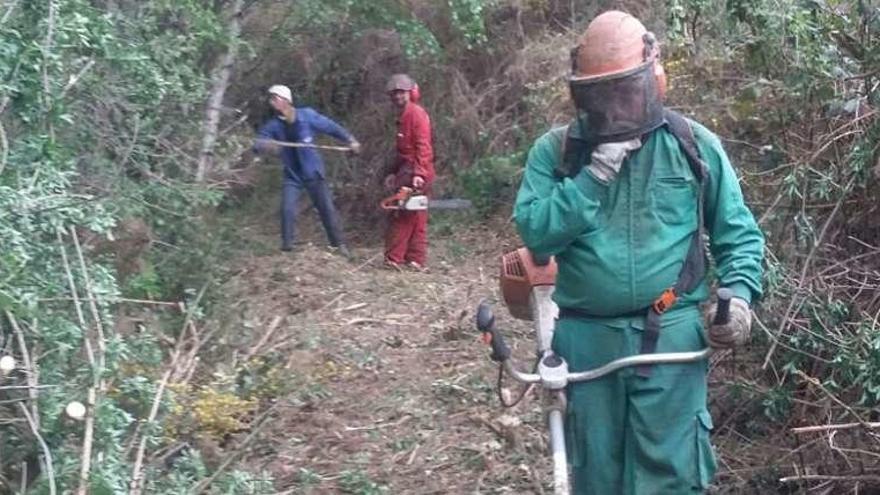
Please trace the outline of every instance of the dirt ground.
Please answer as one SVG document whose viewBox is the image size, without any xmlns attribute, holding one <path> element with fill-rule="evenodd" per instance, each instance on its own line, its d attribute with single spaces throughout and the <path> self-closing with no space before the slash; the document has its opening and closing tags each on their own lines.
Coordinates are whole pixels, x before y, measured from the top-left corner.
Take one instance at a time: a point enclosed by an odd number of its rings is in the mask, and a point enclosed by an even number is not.
<svg viewBox="0 0 880 495">
<path fill-rule="evenodd" d="M 250 467 L 268 471 L 278 492 L 303 494 L 346 493 L 362 494 L 499 493 L 553 492 L 549 484 L 551 474 L 539 403 L 529 398 L 512 410 L 502 409 L 494 392 L 497 372 L 474 326 L 474 310 L 482 298 L 497 298 L 498 257 L 504 249 L 515 246 L 511 226 L 503 224 L 444 235 L 445 223 L 433 227 L 428 273 L 391 271 L 382 266 L 381 245 L 354 245 L 355 262 L 348 261 L 323 246 L 323 236 L 308 212 L 303 212 L 303 243 L 292 254 L 273 250 L 236 259 L 236 273 L 226 284 L 227 295 L 236 302 L 235 315 L 252 328 L 251 345 L 258 354 L 280 356 L 288 393 L 278 398 L 274 414 L 246 461 Z M 527 361 L 535 353 L 527 323 L 512 320 L 502 305 L 496 305 L 497 317 L 519 355 Z M 276 244 L 275 222 L 265 218 L 244 234 L 259 237 L 267 246 Z"/>
<path fill-rule="evenodd" d="M 497 371 L 474 327 L 474 310 L 483 297 L 498 301 L 499 254 L 517 245 L 512 225 L 501 222 L 460 230 L 451 228 L 455 220 L 436 215 L 432 221 L 428 273 L 390 271 L 382 266 L 380 224 L 355 236 L 353 263 L 324 247 L 324 238 L 311 210 L 302 213 L 303 243 L 292 254 L 277 251 L 277 230 L 271 211 L 248 221 L 242 233 L 267 246 L 229 262 L 237 268 L 223 287 L 232 303 L 226 317 L 245 323 L 248 333 L 243 348 L 274 363 L 279 392 L 271 399 L 275 409 L 242 461 L 249 470 L 264 472 L 278 494 L 377 494 L 552 493 L 550 460 L 538 394 L 531 393 L 514 409 L 501 408 L 495 390 Z M 736 367 L 746 365 L 744 359 L 715 354 L 710 399 L 716 420 L 715 442 L 719 449 L 718 493 L 769 493 L 766 485 L 753 485 L 754 478 L 773 474 L 773 459 L 785 459 L 791 452 L 784 444 L 758 444 L 742 434 L 742 416 L 754 418 L 755 404 L 740 404 L 720 390 Z M 513 320 L 502 305 L 496 303 L 496 316 L 522 366 L 530 366 L 535 344 L 528 323 Z M 511 396 L 520 388 L 508 383 Z"/>
</svg>

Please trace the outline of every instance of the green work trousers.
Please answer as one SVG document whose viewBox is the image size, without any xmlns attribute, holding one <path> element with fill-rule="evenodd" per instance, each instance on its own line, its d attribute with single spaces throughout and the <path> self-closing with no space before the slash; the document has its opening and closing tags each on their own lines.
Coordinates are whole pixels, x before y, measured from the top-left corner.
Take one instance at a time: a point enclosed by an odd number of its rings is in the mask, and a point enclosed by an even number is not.
<svg viewBox="0 0 880 495">
<path fill-rule="evenodd" d="M 654 365 L 649 377 L 637 377 L 635 368 L 624 369 L 597 380 L 569 385 L 566 421 L 566 442 L 573 483 L 573 493 L 580 495 L 630 495 L 702 493 L 706 490 L 714 474 L 716 464 L 709 437 L 712 424 L 706 406 L 707 384 L 707 361 L 693 363 Z M 553 350 L 566 360 L 571 371 L 589 370 L 621 357 L 639 354 L 644 319 L 640 317 L 617 318 L 563 318 L 558 321 L 553 339 Z M 665 314 L 656 352 L 677 352 L 696 351 L 705 347 L 700 314 L 696 307 L 690 306 Z"/>
</svg>

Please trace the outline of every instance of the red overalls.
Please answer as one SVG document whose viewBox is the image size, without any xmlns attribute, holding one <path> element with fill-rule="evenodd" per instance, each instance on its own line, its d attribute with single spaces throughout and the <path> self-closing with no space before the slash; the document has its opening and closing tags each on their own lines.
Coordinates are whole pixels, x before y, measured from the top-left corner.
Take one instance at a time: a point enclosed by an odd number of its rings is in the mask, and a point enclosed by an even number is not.
<svg viewBox="0 0 880 495">
<path fill-rule="evenodd" d="M 397 119 L 396 157 L 388 173 L 395 175 L 395 189 L 404 186 L 412 186 L 413 176 L 421 176 L 425 181 L 424 191 L 429 194 L 435 175 L 433 161 L 432 138 L 430 119 L 426 111 L 416 103 L 408 102 Z M 390 214 L 388 230 L 386 234 L 385 260 L 395 263 L 415 262 L 424 267 L 427 255 L 427 229 L 428 211 L 395 211 Z"/>
</svg>

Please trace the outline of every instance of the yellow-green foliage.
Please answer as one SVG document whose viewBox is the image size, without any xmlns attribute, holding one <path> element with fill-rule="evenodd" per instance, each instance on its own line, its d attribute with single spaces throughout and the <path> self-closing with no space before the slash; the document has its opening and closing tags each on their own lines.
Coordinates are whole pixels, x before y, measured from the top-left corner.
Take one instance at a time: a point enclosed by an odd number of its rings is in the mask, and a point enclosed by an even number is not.
<svg viewBox="0 0 880 495">
<path fill-rule="evenodd" d="M 221 438 L 226 435 L 243 429 L 247 426 L 244 420 L 257 408 L 257 402 L 253 400 L 244 400 L 230 393 L 221 392 L 211 388 L 204 388 L 199 393 L 193 404 L 193 413 L 199 430 L 215 438 Z"/>
</svg>

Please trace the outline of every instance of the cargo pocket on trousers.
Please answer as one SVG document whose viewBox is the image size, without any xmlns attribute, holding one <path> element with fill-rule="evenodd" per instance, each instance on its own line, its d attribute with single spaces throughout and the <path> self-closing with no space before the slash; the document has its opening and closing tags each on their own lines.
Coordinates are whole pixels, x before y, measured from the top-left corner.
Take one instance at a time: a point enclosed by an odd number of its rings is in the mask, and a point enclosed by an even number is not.
<svg viewBox="0 0 880 495">
<path fill-rule="evenodd" d="M 713 427 L 711 416 L 707 410 L 698 411 L 695 422 L 696 434 L 696 452 L 697 474 L 695 486 L 694 488 L 702 492 L 708 488 L 714 476 L 717 466 L 715 457 L 710 440 L 710 433 Z"/>
<path fill-rule="evenodd" d="M 570 405 L 566 415 L 565 422 L 565 439 L 567 459 L 568 463 L 573 469 L 583 467 L 585 463 L 585 439 L 583 433 L 583 425 L 578 422 L 584 419 L 577 414 Z"/>
</svg>

